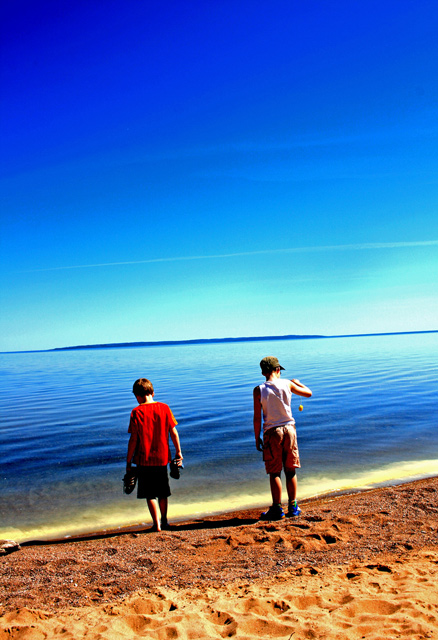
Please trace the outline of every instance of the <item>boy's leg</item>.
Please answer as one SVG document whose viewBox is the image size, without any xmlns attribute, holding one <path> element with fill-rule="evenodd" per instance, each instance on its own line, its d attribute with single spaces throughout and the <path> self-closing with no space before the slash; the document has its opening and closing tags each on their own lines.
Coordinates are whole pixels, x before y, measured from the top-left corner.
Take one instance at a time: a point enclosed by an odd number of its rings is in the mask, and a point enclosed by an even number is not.
<svg viewBox="0 0 438 640">
<path fill-rule="evenodd" d="M 282 459 L 281 455 L 283 434 L 280 428 L 272 428 L 265 433 L 264 440 L 264 455 L 265 469 L 269 476 L 272 501 L 272 505 L 267 512 L 262 513 L 261 519 L 266 520 L 278 520 L 285 517 L 281 506 L 282 490 L 281 472 L 282 468 Z"/>
<path fill-rule="evenodd" d="M 159 521 L 158 508 L 157 501 L 154 499 L 147 499 L 148 508 L 153 521 L 153 526 L 154 530 L 159 531 L 161 531 L 160 520 Z"/>
<path fill-rule="evenodd" d="M 272 499 L 273 505 L 281 505 L 282 489 L 281 475 L 282 463 L 283 433 L 281 427 L 269 429 L 264 436 L 264 442 L 263 459 L 265 463 L 266 472 L 269 474 Z"/>
<path fill-rule="evenodd" d="M 285 517 L 284 511 L 281 506 L 281 498 L 282 490 L 281 475 L 281 471 L 276 473 L 269 473 L 270 479 L 270 485 L 273 505 L 265 512 L 261 514 L 261 520 L 279 520 Z"/>
<path fill-rule="evenodd" d="M 159 498 L 158 502 L 161 516 L 161 522 L 162 528 L 163 528 L 168 525 L 167 517 L 168 503 L 168 499 L 167 497 L 165 498 Z"/>
<path fill-rule="evenodd" d="M 296 501 L 297 491 L 297 481 L 296 470 L 294 469 L 289 471 L 285 471 L 286 475 L 286 481 L 288 496 L 288 510 L 287 517 L 293 517 L 301 515 L 301 510 L 298 506 Z"/>
<path fill-rule="evenodd" d="M 294 469 L 289 471 L 285 471 L 286 479 L 286 485 L 288 497 L 289 504 L 296 500 L 297 492 L 297 481 L 296 470 Z"/>
<path fill-rule="evenodd" d="M 281 473 L 270 473 L 270 485 L 273 505 L 281 505 L 282 490 Z"/>
<path fill-rule="evenodd" d="M 287 429 L 285 436 L 285 443 L 284 456 L 283 460 L 286 478 L 286 485 L 288 496 L 288 517 L 298 516 L 301 512 L 296 502 L 297 492 L 297 483 L 296 468 L 300 468 L 300 462 L 295 427 L 291 425 Z"/>
</svg>

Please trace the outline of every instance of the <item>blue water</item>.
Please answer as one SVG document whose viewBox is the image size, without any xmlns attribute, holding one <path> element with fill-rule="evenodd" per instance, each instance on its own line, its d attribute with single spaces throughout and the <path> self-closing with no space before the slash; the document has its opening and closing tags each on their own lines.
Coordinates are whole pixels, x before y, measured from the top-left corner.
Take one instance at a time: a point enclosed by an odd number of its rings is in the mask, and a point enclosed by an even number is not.
<svg viewBox="0 0 438 640">
<path fill-rule="evenodd" d="M 265 506 L 269 501 L 269 489 L 260 454 L 255 448 L 252 424 L 252 388 L 263 381 L 258 364 L 264 355 L 277 355 L 285 369 L 284 376 L 298 378 L 314 391 L 311 399 L 294 398 L 292 408 L 296 420 L 302 467 L 299 473 L 299 496 L 306 497 L 334 490 L 366 486 L 438 474 L 437 397 L 438 333 L 322 339 L 143 347 L 12 354 L 0 355 L 2 382 L 0 393 L 0 447 L 2 460 L 0 482 L 0 537 L 21 541 L 149 522 L 144 502 L 122 493 L 129 415 L 135 401 L 131 391 L 134 380 L 144 375 L 153 381 L 157 399 L 169 404 L 178 420 L 185 465 L 182 478 L 171 483 L 170 516 L 177 518 L 248 506 Z M 305 406 L 303 412 L 297 412 L 300 402 Z"/>
</svg>

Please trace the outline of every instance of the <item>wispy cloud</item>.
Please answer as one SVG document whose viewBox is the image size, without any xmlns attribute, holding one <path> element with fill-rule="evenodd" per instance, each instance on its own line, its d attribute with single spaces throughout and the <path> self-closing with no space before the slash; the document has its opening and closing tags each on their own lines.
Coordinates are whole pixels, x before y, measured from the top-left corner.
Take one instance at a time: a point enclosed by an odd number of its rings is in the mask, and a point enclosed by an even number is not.
<svg viewBox="0 0 438 640">
<path fill-rule="evenodd" d="M 328 245 L 308 247 L 299 247 L 228 253 L 199 255 L 191 256 L 174 256 L 131 261 L 105 262 L 100 263 L 49 267 L 37 269 L 24 270 L 19 272 L 32 272 L 55 271 L 79 269 L 87 269 L 120 266 L 125 266 L 145 264 L 168 263 L 174 262 L 211 260 L 216 259 L 224 259 L 262 255 L 274 255 L 300 253 L 333 252 L 338 251 L 351 251 L 374 250 L 408 248 L 434 246 L 438 246 L 438 240 L 431 240 L 427 241 L 399 242 L 372 243 L 368 243 L 337 245 Z"/>
</svg>

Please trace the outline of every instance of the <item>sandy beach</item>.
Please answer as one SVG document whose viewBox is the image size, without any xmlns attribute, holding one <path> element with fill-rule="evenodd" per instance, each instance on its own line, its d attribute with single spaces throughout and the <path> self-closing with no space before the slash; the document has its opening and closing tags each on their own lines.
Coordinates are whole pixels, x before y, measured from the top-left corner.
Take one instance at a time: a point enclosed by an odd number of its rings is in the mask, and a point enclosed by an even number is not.
<svg viewBox="0 0 438 640">
<path fill-rule="evenodd" d="M 302 516 L 277 522 L 259 521 L 260 510 L 243 511 L 175 524 L 172 530 L 154 534 L 143 530 L 101 535 L 97 534 L 64 542 L 29 544 L 0 558 L 0 639 L 33 640 L 57 638 L 123 639 L 142 638 L 223 638 L 346 639 L 438 638 L 438 477 L 395 486 L 301 502 Z"/>
</svg>

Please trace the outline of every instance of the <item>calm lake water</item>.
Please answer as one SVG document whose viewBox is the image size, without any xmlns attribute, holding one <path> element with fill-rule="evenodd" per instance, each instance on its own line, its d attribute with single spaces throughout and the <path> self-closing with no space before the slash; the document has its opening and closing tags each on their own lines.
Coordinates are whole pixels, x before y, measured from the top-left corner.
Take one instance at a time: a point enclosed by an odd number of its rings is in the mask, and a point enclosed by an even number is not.
<svg viewBox="0 0 438 640">
<path fill-rule="evenodd" d="M 0 355 L 3 383 L 0 390 L 0 446 L 1 450 L 0 537 L 23 541 L 38 538 L 46 538 L 149 522 L 146 503 L 122 492 L 130 412 L 135 403 L 131 384 L 140 376 L 153 380 L 156 399 L 169 404 L 179 424 L 185 467 L 181 479 L 171 482 L 170 519 L 200 515 L 249 506 L 267 506 L 271 500 L 261 455 L 255 448 L 252 424 L 252 387 L 263 382 L 258 363 L 264 355 L 276 355 L 286 369 L 282 377 L 298 378 L 314 391 L 311 399 L 293 398 L 292 409 L 296 420 L 302 468 L 299 472 L 299 498 L 327 492 L 386 483 L 438 474 L 437 397 L 438 333 L 383 336 L 101 349 Z M 300 402 L 305 406 L 303 412 L 297 412 Z"/>
</svg>

